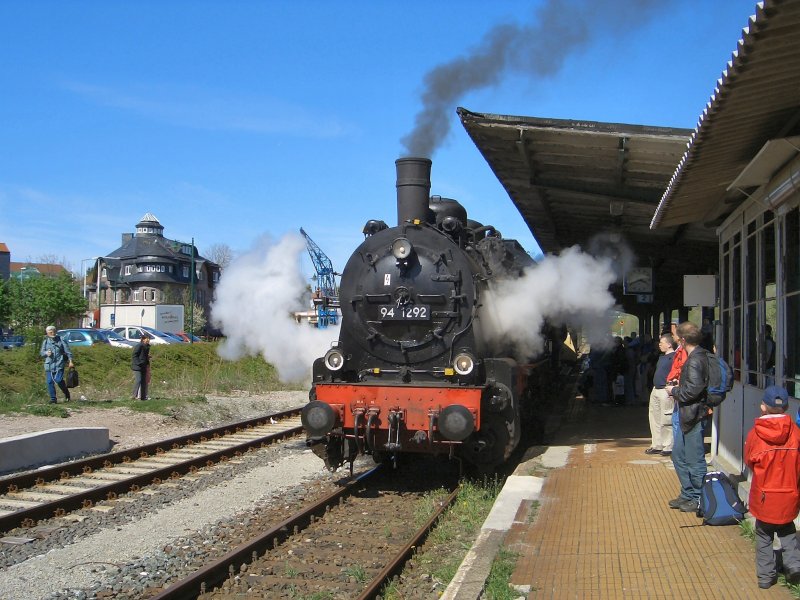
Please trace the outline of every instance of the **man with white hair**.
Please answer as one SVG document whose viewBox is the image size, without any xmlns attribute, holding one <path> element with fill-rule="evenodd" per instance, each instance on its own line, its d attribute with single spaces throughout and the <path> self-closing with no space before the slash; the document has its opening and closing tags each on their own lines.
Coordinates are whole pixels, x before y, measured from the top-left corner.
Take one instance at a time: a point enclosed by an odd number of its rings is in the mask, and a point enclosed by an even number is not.
<svg viewBox="0 0 800 600">
<path fill-rule="evenodd" d="M 46 377 L 46 382 L 50 397 L 50 403 L 55 404 L 57 400 L 55 387 L 56 383 L 64 394 L 66 401 L 70 401 L 70 393 L 64 380 L 65 362 L 70 368 L 74 367 L 72 354 L 67 343 L 57 335 L 55 326 L 51 325 L 46 327 L 46 336 L 41 345 L 40 355 L 45 358 L 44 368 Z"/>
</svg>

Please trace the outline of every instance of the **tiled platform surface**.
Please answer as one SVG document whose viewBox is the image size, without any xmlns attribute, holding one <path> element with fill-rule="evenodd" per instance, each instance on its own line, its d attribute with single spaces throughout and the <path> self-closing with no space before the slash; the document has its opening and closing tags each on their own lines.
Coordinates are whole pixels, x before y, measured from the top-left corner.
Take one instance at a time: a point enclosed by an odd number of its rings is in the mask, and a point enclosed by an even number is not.
<svg viewBox="0 0 800 600">
<path fill-rule="evenodd" d="M 587 406 L 579 396 L 552 444 L 571 447 L 567 465 L 547 472 L 535 519 L 528 518 L 529 505 L 521 507 L 504 544 L 520 554 L 511 582 L 518 586 L 529 586 L 528 599 L 713 599 L 792 598 L 788 589 L 778 584 L 767 590 L 757 588 L 753 544 L 740 534 L 739 526 L 705 527 L 695 514 L 668 509 L 667 502 L 681 491 L 670 459 L 659 457 L 655 460 L 642 452 L 650 445 L 646 406 L 614 407 Z"/>
</svg>

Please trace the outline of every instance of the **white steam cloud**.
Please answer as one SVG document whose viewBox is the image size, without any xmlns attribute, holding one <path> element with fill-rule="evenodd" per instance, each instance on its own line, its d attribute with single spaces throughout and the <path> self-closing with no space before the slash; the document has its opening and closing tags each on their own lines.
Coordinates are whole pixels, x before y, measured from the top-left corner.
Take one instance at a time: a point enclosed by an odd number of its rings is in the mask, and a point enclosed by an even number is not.
<svg viewBox="0 0 800 600">
<path fill-rule="evenodd" d="M 338 327 L 318 329 L 309 326 L 304 320 L 299 324 L 294 320 L 293 313 L 299 310 L 309 310 L 305 280 L 302 274 L 300 256 L 305 250 L 305 242 L 299 234 L 287 234 L 277 243 L 273 244 L 266 238 L 259 240 L 251 251 L 236 258 L 223 273 L 212 308 L 212 319 L 226 337 L 218 352 L 224 359 L 235 360 L 243 356 L 259 354 L 276 367 L 282 382 L 304 382 L 310 380 L 313 360 L 324 354 L 331 342 L 338 338 Z"/>
<path fill-rule="evenodd" d="M 515 280 L 505 280 L 492 285 L 480 314 L 482 331 L 490 343 L 512 348 L 515 356 L 521 360 L 537 356 L 544 348 L 544 340 L 540 332 L 545 321 L 553 325 L 565 325 L 581 330 L 591 343 L 600 344 L 606 341 L 610 326 L 611 312 L 616 302 L 608 287 L 618 279 L 613 261 L 607 257 L 595 257 L 574 246 L 557 255 L 549 255 L 535 266 L 527 269 L 523 277 Z"/>
</svg>

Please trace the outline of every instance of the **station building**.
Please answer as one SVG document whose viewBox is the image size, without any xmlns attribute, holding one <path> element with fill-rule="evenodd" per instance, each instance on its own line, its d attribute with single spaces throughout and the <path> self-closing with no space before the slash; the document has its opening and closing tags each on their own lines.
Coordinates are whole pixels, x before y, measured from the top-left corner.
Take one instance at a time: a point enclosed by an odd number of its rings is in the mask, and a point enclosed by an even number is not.
<svg viewBox="0 0 800 600">
<path fill-rule="evenodd" d="M 792 397 L 790 411 L 797 412 L 800 393 L 800 67 L 800 1 L 772 0 L 758 5 L 694 130 L 480 113 L 458 108 L 462 124 L 522 215 L 545 253 L 556 253 L 576 244 L 589 251 L 627 247 L 634 256 L 627 272 L 636 272 L 636 284 L 626 274 L 613 289 L 621 310 L 639 317 L 641 331 L 656 336 L 675 318 L 685 320 L 693 306 L 714 322 L 716 349 L 735 369 L 735 388 L 714 415 L 712 458 L 728 473 L 743 474 L 742 443 L 758 412 L 764 388 L 773 383 L 786 387 Z"/>
<path fill-rule="evenodd" d="M 97 259 L 93 279 L 87 286 L 90 305 L 97 307 L 104 305 L 132 304 L 137 305 L 186 304 L 190 290 L 193 286 L 195 304 L 201 307 L 206 315 L 210 314 L 210 304 L 213 299 L 213 292 L 220 279 L 221 270 L 219 265 L 201 255 L 193 244 L 170 239 L 164 236 L 164 227 L 154 215 L 148 212 L 136 224 L 134 233 L 122 233 L 121 246 L 104 256 Z M 94 322 L 99 323 L 99 311 L 95 311 Z"/>
</svg>

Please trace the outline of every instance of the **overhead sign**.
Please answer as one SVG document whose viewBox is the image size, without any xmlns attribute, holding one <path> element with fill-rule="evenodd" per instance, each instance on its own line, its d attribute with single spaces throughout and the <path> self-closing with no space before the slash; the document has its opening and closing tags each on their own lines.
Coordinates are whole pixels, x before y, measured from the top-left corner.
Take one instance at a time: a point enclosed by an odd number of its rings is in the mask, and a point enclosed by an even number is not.
<svg viewBox="0 0 800 600">
<path fill-rule="evenodd" d="M 716 306 L 717 302 L 716 275 L 684 275 L 684 300 L 683 304 L 688 307 L 693 306 L 709 307 Z"/>
</svg>

